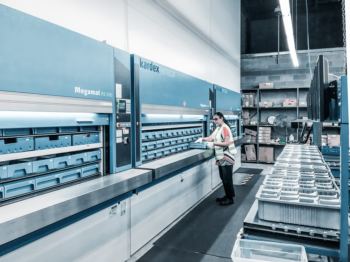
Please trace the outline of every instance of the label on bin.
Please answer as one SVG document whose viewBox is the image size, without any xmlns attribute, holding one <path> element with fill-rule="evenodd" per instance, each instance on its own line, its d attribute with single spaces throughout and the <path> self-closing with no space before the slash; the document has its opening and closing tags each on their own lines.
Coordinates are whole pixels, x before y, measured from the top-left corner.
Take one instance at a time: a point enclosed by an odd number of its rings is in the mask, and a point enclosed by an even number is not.
<svg viewBox="0 0 350 262">
<path fill-rule="evenodd" d="M 109 218 L 111 218 L 117 215 L 117 209 L 118 205 L 114 205 L 116 206 L 112 206 L 110 209 L 109 216 Z"/>
</svg>

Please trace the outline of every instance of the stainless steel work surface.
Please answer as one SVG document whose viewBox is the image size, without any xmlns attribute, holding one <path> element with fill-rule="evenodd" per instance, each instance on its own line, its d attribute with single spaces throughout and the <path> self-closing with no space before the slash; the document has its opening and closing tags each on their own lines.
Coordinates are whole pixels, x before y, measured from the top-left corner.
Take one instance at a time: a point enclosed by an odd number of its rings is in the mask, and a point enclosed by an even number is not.
<svg viewBox="0 0 350 262">
<path fill-rule="evenodd" d="M 152 181 L 151 170 L 131 169 L 126 171 L 106 176 L 67 188 L 52 192 L 15 203 L 4 206 L 0 208 L 0 233 L 1 231 L 0 245 L 4 244 L 54 223 L 113 198 L 128 192 L 136 188 L 146 184 Z"/>
<path fill-rule="evenodd" d="M 149 163 L 144 164 L 136 168 L 145 169 L 152 170 L 152 176 L 153 180 L 160 178 L 183 168 L 210 157 L 215 153 L 213 149 L 204 150 L 198 149 L 193 149 L 182 153 L 171 156 L 166 157 Z"/>
</svg>

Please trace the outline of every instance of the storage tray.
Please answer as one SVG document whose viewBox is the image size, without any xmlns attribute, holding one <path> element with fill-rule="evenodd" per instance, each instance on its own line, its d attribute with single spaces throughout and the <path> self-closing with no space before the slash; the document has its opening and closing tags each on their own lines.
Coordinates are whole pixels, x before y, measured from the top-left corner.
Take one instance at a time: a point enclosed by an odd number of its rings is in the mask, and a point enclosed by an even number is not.
<svg viewBox="0 0 350 262">
<path fill-rule="evenodd" d="M 265 177 L 263 184 L 266 185 L 282 187 L 287 187 L 303 189 L 315 189 L 337 191 L 339 192 L 339 189 L 334 180 L 332 179 L 311 178 L 307 177 L 295 177 L 283 176 L 273 175 L 269 175 Z"/>
<path fill-rule="evenodd" d="M 0 155 L 4 154 L 8 154 L 22 152 L 30 151 L 34 150 L 34 141 L 33 137 L 25 137 L 23 138 L 16 138 L 8 140 L 4 139 L 6 140 L 1 139 L 0 142 Z"/>
<path fill-rule="evenodd" d="M 283 244 L 279 243 L 251 240 L 241 239 L 237 239 L 233 248 L 231 256 L 233 262 L 308 262 L 307 255 L 304 247 L 300 245 Z"/>
<path fill-rule="evenodd" d="M 284 158 L 290 159 L 288 158 L 295 159 L 301 159 L 318 160 L 323 160 L 323 157 L 320 155 L 319 154 L 315 155 L 302 155 L 290 154 L 286 154 L 282 152 L 277 158 L 277 161 L 279 161 L 279 159 L 286 159 Z"/>
<path fill-rule="evenodd" d="M 276 186 L 262 185 L 256 195 L 256 199 L 259 201 L 258 213 L 259 219 L 290 224 L 295 224 L 300 225 L 339 230 L 340 228 L 340 197 L 339 192 L 313 189 L 302 189 L 287 187 L 280 187 Z"/>
<path fill-rule="evenodd" d="M 321 165 L 305 164 L 298 164 L 284 163 L 280 163 L 278 162 L 274 164 L 274 170 L 292 170 L 309 171 L 307 170 L 313 171 L 317 170 L 326 171 L 330 171 L 328 166 L 325 164 Z"/>
<path fill-rule="evenodd" d="M 305 177 L 312 178 L 329 179 L 333 179 L 334 181 L 334 178 L 331 172 L 326 171 L 324 172 L 319 172 L 307 171 L 303 172 L 297 171 L 283 171 L 273 170 L 267 175 L 273 175 L 295 177 Z"/>
<path fill-rule="evenodd" d="M 318 159 L 299 158 L 280 158 L 280 156 L 277 160 L 278 163 L 295 163 L 306 164 L 310 164 L 310 163 L 318 165 L 318 164 L 325 165 L 325 163 L 323 159 L 322 158 Z"/>
<path fill-rule="evenodd" d="M 73 146 L 80 145 L 91 144 L 95 143 L 99 143 L 100 141 L 99 133 L 88 133 L 86 134 L 72 135 L 72 142 Z"/>
<path fill-rule="evenodd" d="M 68 147 L 72 145 L 72 142 L 71 135 L 62 135 L 60 136 L 56 136 L 40 137 L 36 137 L 35 140 L 35 150 L 39 150 L 52 149 L 57 148 Z"/>
</svg>

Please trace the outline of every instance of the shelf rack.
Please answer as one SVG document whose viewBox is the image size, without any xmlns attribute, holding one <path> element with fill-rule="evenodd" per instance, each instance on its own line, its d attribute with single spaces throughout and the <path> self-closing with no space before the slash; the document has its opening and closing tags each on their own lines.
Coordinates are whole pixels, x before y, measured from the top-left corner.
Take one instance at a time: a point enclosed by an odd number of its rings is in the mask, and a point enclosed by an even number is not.
<svg viewBox="0 0 350 262">
<path fill-rule="evenodd" d="M 259 136 L 259 127 L 273 127 L 273 125 L 260 124 L 261 112 L 265 110 L 274 110 L 278 109 L 283 110 L 296 110 L 296 119 L 300 118 L 303 114 L 301 116 L 300 112 L 306 112 L 307 107 L 303 106 L 299 106 L 300 98 L 300 91 L 305 92 L 310 88 L 308 87 L 290 87 L 288 88 L 255 88 L 241 89 L 241 93 L 251 93 L 256 92 L 256 98 L 255 100 L 256 106 L 252 107 L 246 107 L 242 106 L 242 110 L 247 109 L 257 109 L 253 112 L 257 114 L 257 125 L 243 125 L 243 127 L 257 127 L 257 137 Z M 270 92 L 268 91 L 281 92 L 287 91 L 292 92 L 296 92 L 297 106 L 291 107 L 276 106 L 270 107 L 259 107 L 259 103 L 261 100 L 261 96 L 262 92 Z M 273 146 L 278 147 L 279 150 L 283 150 L 285 145 L 270 143 L 263 143 L 259 142 L 258 137 L 256 143 L 247 142 L 243 144 L 253 144 L 257 146 L 256 150 L 257 156 L 257 160 L 258 158 L 260 145 L 265 146 Z M 261 161 L 258 160 L 254 161 L 241 161 L 247 163 L 276 163 L 274 162 Z M 296 132 L 297 137 L 299 137 L 299 129 Z M 275 154 L 275 159 L 279 156 Z"/>
</svg>

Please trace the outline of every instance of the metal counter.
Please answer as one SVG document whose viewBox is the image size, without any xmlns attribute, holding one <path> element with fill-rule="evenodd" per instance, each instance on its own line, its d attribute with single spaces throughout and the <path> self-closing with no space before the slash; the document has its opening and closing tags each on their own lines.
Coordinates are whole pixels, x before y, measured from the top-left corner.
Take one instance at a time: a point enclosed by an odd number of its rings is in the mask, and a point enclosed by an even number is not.
<svg viewBox="0 0 350 262">
<path fill-rule="evenodd" d="M 47 226 L 92 207 L 144 185 L 152 181 L 152 173 L 150 170 L 136 169 L 131 169 L 126 171 L 110 175 L 93 180 L 67 188 L 52 192 L 5 206 L 0 208 L 0 233 L 1 231 L 0 245 L 1 245 L 23 236 Z"/>
<path fill-rule="evenodd" d="M 172 173 L 185 167 L 193 164 L 199 161 L 209 158 L 215 154 L 213 149 L 204 150 L 198 149 L 193 149 L 182 153 L 167 157 L 148 163 L 142 165 L 136 168 L 139 169 L 143 169 L 152 170 L 152 179 L 155 180 Z"/>
</svg>

